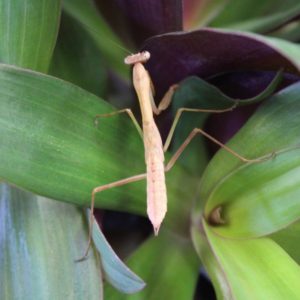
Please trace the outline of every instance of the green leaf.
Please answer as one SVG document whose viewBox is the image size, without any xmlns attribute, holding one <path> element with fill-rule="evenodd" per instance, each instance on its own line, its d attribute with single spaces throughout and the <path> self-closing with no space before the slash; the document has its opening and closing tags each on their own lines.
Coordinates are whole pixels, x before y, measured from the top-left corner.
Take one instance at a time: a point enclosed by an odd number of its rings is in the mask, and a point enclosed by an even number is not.
<svg viewBox="0 0 300 300">
<path fill-rule="evenodd" d="M 91 256 L 90 260 L 83 264 L 76 264 L 74 260 L 81 256 L 87 243 L 86 233 L 83 215 L 79 210 L 71 206 L 35 196 L 27 192 L 18 190 L 2 183 L 1 188 L 0 210 L 1 218 L 0 233 L 1 246 L 0 261 L 0 287 L 0 299 L 82 299 L 86 297 L 90 299 L 102 299 L 102 280 L 99 261 L 95 255 Z M 2 1 L 0 8 L 2 26 L 0 26 L 1 35 L 5 41 L 0 45 L 0 60 L 6 62 L 45 72 L 48 68 L 55 43 L 60 14 L 60 1 Z M 5 101 L 0 100 L 0 106 L 9 103 L 13 119 L 19 108 L 9 95 Z M 1 152 L 1 162 L 12 163 L 9 156 Z M 5 135 L 1 135 L 1 148 L 6 146 Z M 33 107 L 31 102 L 25 110 L 29 113 Z M 25 158 L 28 153 L 24 152 L 20 154 L 20 159 Z M 2 110 L 1 117 L 6 114 L 8 110 Z M 11 140 L 19 138 L 12 133 Z M 16 140 L 8 146 L 13 147 Z M 36 178 L 32 177 L 30 179 L 33 183 Z M 19 142 L 19 148 L 22 143 L 22 138 Z M 38 119 L 31 119 L 32 123 Z M 11 87 L 15 84 L 12 80 Z M 9 119 L 9 114 L 4 117 Z M 3 130 L 3 122 L 0 126 Z M 19 95 L 21 101 L 23 96 Z"/>
<path fill-rule="evenodd" d="M 290 0 L 286 1 L 274 0 L 266 0 L 262 1 L 256 0 L 231 0 L 230 5 L 226 5 L 221 13 L 211 22 L 210 26 L 235 29 L 247 31 L 252 31 L 260 33 L 267 32 L 286 23 L 296 17 L 300 14 L 300 5 L 298 0 Z"/>
<path fill-rule="evenodd" d="M 184 12 L 184 26 L 185 30 L 193 28 L 199 28 L 204 26 L 208 26 L 209 23 L 220 14 L 226 5 L 228 0 L 201 1 L 193 0 L 185 3 Z"/>
<path fill-rule="evenodd" d="M 263 40 L 271 46 L 278 49 L 285 56 L 294 63 L 298 70 L 300 69 L 300 48 L 299 44 L 294 43 L 277 38 L 271 37 L 269 37 Z"/>
<path fill-rule="evenodd" d="M 71 84 L 49 76 L 5 65 L 0 65 L 0 129 L 2 140 L 0 147 L 0 176 L 6 180 L 33 192 L 56 199 L 64 201 L 70 201 L 77 204 L 90 204 L 92 189 L 97 186 L 144 172 L 143 144 L 128 116 L 123 115 L 101 120 L 97 129 L 94 123 L 96 113 L 107 113 L 112 111 L 112 106 L 99 98 Z M 104 192 L 98 197 L 97 206 L 101 203 L 101 207 L 116 208 L 144 212 L 145 208 L 145 200 L 144 181 Z"/>
<path fill-rule="evenodd" d="M 182 81 L 176 91 L 172 100 L 176 109 L 180 108 L 180 104 L 186 106 L 194 108 L 213 109 L 224 109 L 229 108 L 235 104 L 238 100 L 237 106 L 242 106 L 251 104 L 259 102 L 272 95 L 272 94 L 278 86 L 282 79 L 282 71 L 279 71 L 274 77 L 267 87 L 257 95 L 253 97 L 241 100 L 228 96 L 215 86 L 198 77 L 194 76 L 189 77 Z"/>
<path fill-rule="evenodd" d="M 130 73 L 128 68 L 124 63 L 119 63 L 124 61 L 124 56 L 128 55 L 128 51 L 121 47 L 121 42 L 112 31 L 102 17 L 98 12 L 96 7 L 92 0 L 63 0 L 63 6 L 64 10 L 71 16 L 80 22 L 81 25 L 94 40 L 97 45 L 102 52 L 104 57 L 105 57 L 114 70 L 118 72 L 124 78 L 128 79 Z"/>
<path fill-rule="evenodd" d="M 99 226 L 95 220 L 93 224 L 93 241 L 96 248 L 99 251 L 101 259 L 101 265 L 103 269 L 106 280 L 113 286 L 120 291 L 124 293 L 134 293 L 144 288 L 145 286 L 145 282 L 130 270 L 120 259 L 113 250 L 105 238 L 105 237 L 101 231 Z M 88 209 L 88 214 L 90 211 Z"/>
<path fill-rule="evenodd" d="M 245 165 L 239 168 L 227 176 L 216 188 L 212 193 L 208 201 L 208 206 L 221 207 L 221 211 L 222 219 L 225 224 L 216 227 L 214 231 L 223 236 L 239 238 L 262 236 L 276 231 L 287 226 L 300 218 L 300 191 L 299 187 L 300 169 L 300 148 L 278 154 L 275 158 L 266 160 L 255 165 Z"/>
<path fill-rule="evenodd" d="M 277 38 L 288 40 L 291 41 L 296 42 L 300 40 L 300 21 L 296 21 L 282 27 L 277 30 L 274 31 L 269 35 Z"/>
<path fill-rule="evenodd" d="M 209 254 L 214 256 L 219 269 L 223 270 L 224 277 L 227 280 L 222 283 L 227 285 L 221 287 L 226 292 L 218 299 L 235 299 L 239 300 L 256 299 L 290 299 L 295 300 L 300 298 L 300 290 L 296 288 L 300 278 L 300 269 L 296 262 L 292 260 L 288 254 L 271 239 L 265 238 L 246 240 L 240 240 L 224 239 L 213 233 L 207 225 L 203 222 L 205 233 L 208 240 L 211 253 Z M 194 229 L 194 235 L 199 235 L 199 227 Z M 212 268 L 207 268 L 211 272 Z"/>
<path fill-rule="evenodd" d="M 214 253 L 211 248 L 211 246 L 200 221 L 197 225 L 193 224 L 191 227 L 191 234 L 194 247 L 205 268 L 208 273 L 213 284 L 217 299 L 233 299 L 231 288 L 225 273 L 222 267 L 218 261 Z"/>
<path fill-rule="evenodd" d="M 71 205 L 61 203 L 34 195 L 8 186 L 2 183 L 0 187 L 0 275 L 0 299 L 20 299 L 24 300 L 41 299 L 102 299 L 102 283 L 99 259 L 96 255 L 90 255 L 89 259 L 81 263 L 77 263 L 74 261 L 82 255 L 87 243 L 85 220 L 83 213 L 78 209 Z"/>
<path fill-rule="evenodd" d="M 294 147 L 299 144 L 299 137 L 296 133 L 300 125 L 298 121 L 300 116 L 298 109 L 300 103 L 299 98 L 300 84 L 296 83 L 279 92 L 267 100 L 248 121 L 243 127 L 230 141 L 227 145 L 245 157 L 251 158 L 255 158 L 272 153 L 272 152 Z M 224 150 L 220 150 L 211 162 L 207 169 L 203 180 L 201 198 L 207 199 L 209 194 L 216 184 L 232 171 L 244 163 Z M 253 164 L 252 167 L 255 167 L 259 164 Z"/>
<path fill-rule="evenodd" d="M 300 48 L 299 44 L 294 43 L 277 38 L 273 37 L 267 37 L 260 35 L 252 33 L 239 31 L 235 31 L 227 29 L 219 29 L 219 31 L 231 33 L 236 34 L 256 40 L 274 49 L 274 50 L 279 52 L 283 57 L 289 61 L 291 65 L 294 65 L 292 67 L 290 66 L 286 69 L 283 71 L 291 73 L 299 74 L 300 70 Z"/>
<path fill-rule="evenodd" d="M 299 243 L 300 229 L 300 222 L 296 222 L 285 228 L 275 233 L 270 236 L 270 237 L 284 249 L 299 265 L 300 263 Z"/>
<path fill-rule="evenodd" d="M 105 286 L 105 295 L 106 299 L 145 299 L 149 300 L 154 299 L 192 299 L 197 280 L 199 268 L 199 262 L 189 239 L 184 239 L 162 229 L 158 237 L 155 237 L 148 240 L 129 258 L 128 265 L 146 281 L 147 285 L 144 290 L 134 295 L 126 296 L 119 293 L 109 287 Z"/>
<path fill-rule="evenodd" d="M 143 143 L 130 119 L 125 115 L 121 115 L 100 119 L 98 128 L 94 125 L 95 115 L 99 113 L 109 113 L 113 108 L 108 103 L 93 95 L 71 84 L 49 76 L 5 65 L 0 65 L 0 133 L 2 140 L 0 147 L 0 177 L 23 188 L 48 197 L 81 205 L 90 205 L 92 189 L 98 186 L 145 172 Z M 196 192 L 196 182 L 177 164 L 167 175 L 167 182 L 169 202 L 169 212 L 166 221 L 174 226 L 185 234 L 188 224 L 191 202 Z M 96 195 L 96 207 L 129 211 L 141 214 L 146 214 L 146 194 L 145 181 L 142 181 L 107 190 Z"/>
<path fill-rule="evenodd" d="M 105 63 L 98 48 L 92 39 L 73 18 L 63 13 L 61 23 L 58 39 L 51 64 L 49 73 L 55 76 L 71 82 L 99 96 L 103 96 L 107 88 L 107 77 L 106 70 L 104 67 Z"/>
<path fill-rule="evenodd" d="M 288 87 L 269 99 L 253 116 L 247 123 L 228 144 L 230 148 L 247 158 L 257 158 L 265 155 L 270 156 L 272 152 L 277 152 L 275 157 L 256 163 L 245 164 L 232 155 L 222 149 L 212 160 L 203 177 L 200 197 L 202 201 L 198 203 L 198 207 L 194 214 L 200 218 L 201 211 L 205 201 L 205 215 L 207 220 L 216 208 L 221 207 L 221 213 L 225 224 L 213 228 L 221 234 L 233 237 L 250 237 L 264 235 L 282 228 L 298 219 L 297 211 L 299 211 L 300 204 L 298 200 L 299 186 L 298 176 L 299 168 L 299 134 L 300 126 L 299 121 L 300 103 L 299 99 L 300 83 Z"/>
<path fill-rule="evenodd" d="M 198 192 L 199 180 L 198 176 L 194 176 L 189 172 L 187 172 L 178 162 L 170 171 L 166 173 L 166 182 L 168 201 L 168 210 L 162 226 L 160 228 L 166 228 L 177 235 L 183 238 L 187 238 L 189 236 L 190 224 L 190 217 L 191 211 L 194 206 L 194 200 Z M 166 155 L 166 160 L 168 161 L 170 155 Z"/>
<path fill-rule="evenodd" d="M 56 40 L 60 16 L 61 4 L 61 0 L 26 0 L 24 1 L 14 0 L 8 1 L 1 1 L 0 8 L 0 34 L 1 38 L 0 51 L 0 61 L 9 64 L 17 65 L 25 68 L 29 68 L 43 72 L 47 71 Z"/>
</svg>

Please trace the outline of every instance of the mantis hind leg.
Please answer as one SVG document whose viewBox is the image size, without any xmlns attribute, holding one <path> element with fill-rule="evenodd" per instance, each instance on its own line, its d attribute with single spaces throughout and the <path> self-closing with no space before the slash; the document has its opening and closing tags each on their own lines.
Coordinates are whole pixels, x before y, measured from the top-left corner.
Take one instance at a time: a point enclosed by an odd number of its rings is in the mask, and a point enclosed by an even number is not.
<svg viewBox="0 0 300 300">
<path fill-rule="evenodd" d="M 246 158 L 236 152 L 210 135 L 200 128 L 194 128 L 183 143 L 171 158 L 165 167 L 166 172 L 170 170 L 178 159 L 182 153 L 196 135 L 200 134 L 204 136 L 210 140 L 215 143 L 228 152 L 239 159 L 243 162 L 247 163 L 251 163 L 260 162 L 271 158 L 275 156 L 275 152 L 274 152 L 269 155 L 258 158 L 252 159 Z"/>
<path fill-rule="evenodd" d="M 97 187 L 92 190 L 91 197 L 91 202 L 89 220 L 89 226 L 88 241 L 86 249 L 83 256 L 75 261 L 77 261 L 77 262 L 85 260 L 87 258 L 89 250 L 91 246 L 92 238 L 92 232 L 94 220 L 94 213 L 95 195 L 100 192 L 108 189 L 124 185 L 129 183 L 138 181 L 146 178 L 146 174 L 141 174 L 133 176 L 120 180 L 104 185 Z"/>
<path fill-rule="evenodd" d="M 181 108 L 177 110 L 176 114 L 174 119 L 170 130 L 164 145 L 164 152 L 166 152 L 170 145 L 172 138 L 174 134 L 175 129 L 181 116 L 183 112 L 189 112 L 208 113 L 222 113 L 231 111 L 238 106 L 238 101 L 235 101 L 232 106 L 228 107 L 229 108 L 215 110 L 211 109 L 203 109 L 185 108 Z"/>
</svg>

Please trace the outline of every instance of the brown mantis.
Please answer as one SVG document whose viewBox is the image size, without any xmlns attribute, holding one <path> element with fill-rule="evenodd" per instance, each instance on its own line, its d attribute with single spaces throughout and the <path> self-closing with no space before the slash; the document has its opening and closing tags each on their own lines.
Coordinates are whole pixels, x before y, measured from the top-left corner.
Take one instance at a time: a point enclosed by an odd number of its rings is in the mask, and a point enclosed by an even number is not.
<svg viewBox="0 0 300 300">
<path fill-rule="evenodd" d="M 90 247 L 92 236 L 92 226 L 94 218 L 93 214 L 95 198 L 95 194 L 108 189 L 144 179 L 146 178 L 147 182 L 147 214 L 153 226 L 155 235 L 157 235 L 162 222 L 167 211 L 167 196 L 165 180 L 165 172 L 169 171 L 192 139 L 198 134 L 203 135 L 218 145 L 244 162 L 258 162 L 262 159 L 247 159 L 237 153 L 211 136 L 200 128 L 193 129 L 186 139 L 165 166 L 164 161 L 164 152 L 166 152 L 169 146 L 176 126 L 181 115 L 184 111 L 191 112 L 204 112 L 221 113 L 232 110 L 237 106 L 237 102 L 232 106 L 226 109 L 217 110 L 182 108 L 178 110 L 175 117 L 168 136 L 164 145 L 157 127 L 154 120 L 154 114 L 158 115 L 170 105 L 172 97 L 177 85 L 172 85 L 157 107 L 154 101 L 151 78 L 149 74 L 144 67 L 143 63 L 150 59 L 150 53 L 146 51 L 137 54 L 131 55 L 125 58 L 125 63 L 133 66 L 133 83 L 139 101 L 142 117 L 142 130 L 130 109 L 124 109 L 106 114 L 96 115 L 96 121 L 101 117 L 108 117 L 122 113 L 127 113 L 135 125 L 143 139 L 145 151 L 146 173 L 133 176 L 104 185 L 92 189 L 89 233 L 88 245 L 84 255 L 83 260 L 87 255 Z"/>
</svg>

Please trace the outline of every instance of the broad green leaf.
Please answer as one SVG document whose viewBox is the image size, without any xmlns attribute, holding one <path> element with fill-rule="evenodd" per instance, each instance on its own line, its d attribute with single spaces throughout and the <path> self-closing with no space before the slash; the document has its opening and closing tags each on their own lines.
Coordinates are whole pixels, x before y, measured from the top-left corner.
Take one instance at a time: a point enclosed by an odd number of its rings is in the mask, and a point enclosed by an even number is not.
<svg viewBox="0 0 300 300">
<path fill-rule="evenodd" d="M 269 34 L 271 36 L 291 41 L 296 42 L 300 40 L 300 21 L 296 21 L 276 30 Z"/>
<path fill-rule="evenodd" d="M 0 34 L 1 38 L 0 53 L 0 61 L 4 63 L 11 64 L 44 72 L 47 71 L 56 40 L 60 16 L 61 4 L 61 0 L 26 0 L 22 1 L 16 0 L 1 1 L 0 6 Z"/>
<path fill-rule="evenodd" d="M 106 279 L 110 284 L 121 292 L 126 293 L 134 293 L 144 288 L 145 286 L 145 282 L 130 270 L 120 259 L 113 250 L 105 238 L 99 227 L 95 219 L 93 226 L 93 241 L 96 248 L 99 251 L 101 260 L 101 265 Z M 87 211 L 90 212 L 90 210 Z"/>
<path fill-rule="evenodd" d="M 190 217 L 191 211 L 194 206 L 194 200 L 198 192 L 199 182 L 199 178 L 186 171 L 178 162 L 170 171 L 166 173 L 166 181 L 168 201 L 168 210 L 165 219 L 161 228 L 164 228 L 164 225 L 169 230 L 186 239 L 189 235 L 190 221 Z M 166 160 L 169 161 L 169 155 L 167 155 Z"/>
<path fill-rule="evenodd" d="M 92 188 L 145 172 L 143 143 L 127 115 L 120 115 L 109 118 L 100 119 L 98 129 L 94 123 L 96 113 L 106 113 L 113 110 L 112 106 L 93 95 L 71 84 L 49 76 L 5 65 L 0 65 L 0 133 L 2 140 L 0 147 L 0 177 L 23 188 L 51 198 L 83 205 L 90 205 Z M 167 182 L 169 202 L 169 212 L 166 221 L 171 223 L 181 231 L 186 233 L 191 202 L 196 192 L 195 181 L 177 165 L 167 175 Z M 96 201 L 96 206 L 104 208 L 123 210 L 142 214 L 146 214 L 146 197 L 145 180 L 112 189 L 97 194 Z"/>
<path fill-rule="evenodd" d="M 144 243 L 128 260 L 128 265 L 144 279 L 146 283 L 146 287 L 140 292 L 134 295 L 127 296 L 121 294 L 109 287 L 105 286 L 105 299 L 145 299 L 149 300 L 154 299 L 192 299 L 197 280 L 199 269 L 199 263 L 196 255 L 189 240 L 173 234 L 162 229 L 158 237 L 151 238 Z"/>
<path fill-rule="evenodd" d="M 87 243 L 85 220 L 83 213 L 72 205 L 61 203 L 34 195 L 11 187 L 3 182 L 0 186 L 0 292 L 0 298 L 8 300 L 13 299 L 31 300 L 36 299 L 102 299 L 102 283 L 99 258 L 94 255 L 90 255 L 89 259 L 81 263 L 77 263 L 74 261 L 82 255 Z"/>
<path fill-rule="evenodd" d="M 267 32 L 286 23 L 296 17 L 300 14 L 300 5 L 298 0 L 289 0 L 285 1 L 275 0 L 266 0 L 262 1 L 256 0 L 231 0 L 229 4 L 224 7 L 222 12 L 211 22 L 210 26 L 235 29 L 249 31 L 260 32 Z"/>
<path fill-rule="evenodd" d="M 245 157 L 251 158 L 255 158 L 275 152 L 283 149 L 292 148 L 299 143 L 299 139 L 296 133 L 300 125 L 298 121 L 300 114 L 298 110 L 300 103 L 299 99 L 300 83 L 297 83 L 282 90 L 278 93 L 268 99 L 256 112 L 243 127 L 233 138 L 227 145 Z M 217 182 L 221 180 L 237 167 L 244 164 L 235 157 L 223 150 L 220 150 L 211 162 L 203 179 L 201 198 L 206 199 L 213 188 L 216 186 Z M 253 164 L 254 168 L 258 164 Z M 218 168 L 214 167 L 218 164 Z"/>
<path fill-rule="evenodd" d="M 285 228 L 271 235 L 270 237 L 284 249 L 299 265 L 300 263 L 299 243 L 300 231 L 300 222 L 296 222 Z"/>
<path fill-rule="evenodd" d="M 207 26 L 212 20 L 218 16 L 218 15 L 226 6 L 228 0 L 213 0 L 215 1 L 205 0 L 200 1 L 194 0 L 185 1 L 184 10 L 184 28 L 185 30 L 198 27 Z"/>
<path fill-rule="evenodd" d="M 226 275 L 221 265 L 217 259 L 215 255 L 208 239 L 206 235 L 202 223 L 201 219 L 200 222 L 196 222 L 196 224 L 193 224 L 191 228 L 191 234 L 194 247 L 205 268 L 209 275 L 214 287 L 216 293 L 217 299 L 233 299 L 231 288 Z"/>
<path fill-rule="evenodd" d="M 300 48 L 299 44 L 294 43 L 277 38 L 272 37 L 268 37 L 265 41 L 266 43 L 282 52 L 282 54 L 292 61 L 297 67 L 298 71 L 300 68 Z"/>
<path fill-rule="evenodd" d="M 222 212 L 226 224 L 213 229 L 231 236 L 242 236 L 239 231 L 243 230 L 243 237 L 262 235 L 281 229 L 298 218 L 294 212 L 299 206 L 297 195 L 299 191 L 297 187 L 299 177 L 294 177 L 299 167 L 298 157 L 299 135 L 299 108 L 300 83 L 288 87 L 269 99 L 253 116 L 247 123 L 227 145 L 246 158 L 257 158 L 270 155 L 275 152 L 276 156 L 257 163 L 245 164 L 232 155 L 222 149 L 212 160 L 203 177 L 200 197 L 202 201 L 198 203 L 198 209 L 196 213 L 200 217 L 201 208 L 206 200 L 205 215 L 207 219 L 215 208 L 224 205 Z M 239 215 L 238 219 L 232 219 L 232 214 Z M 242 209 L 241 205 L 247 201 L 247 205 Z M 232 175 L 237 181 L 231 180 Z M 235 190 L 235 195 L 230 193 Z M 283 201 L 288 198 L 288 203 Z M 228 214 L 231 214 L 230 220 Z"/>
<path fill-rule="evenodd" d="M 274 37 L 267 37 L 260 35 L 252 33 L 239 31 L 234 31 L 226 29 L 220 29 L 220 31 L 237 34 L 257 40 L 276 50 L 277 51 L 291 63 L 296 69 L 297 70 L 285 70 L 286 72 L 297 73 L 298 75 L 300 68 L 300 48 L 299 44 L 294 43 L 287 41 Z"/>
<path fill-rule="evenodd" d="M 59 200 L 68 201 L 78 204 L 89 204 L 91 199 L 91 192 L 94 187 L 140 173 L 144 173 L 144 163 L 142 142 L 128 116 L 124 115 L 100 120 L 98 129 L 94 123 L 96 113 L 108 113 L 113 109 L 108 103 L 70 83 L 45 75 L 5 65 L 1 65 L 0 70 L 0 116 L 2 142 L 0 146 L 1 159 L 0 176 L 6 180 L 33 192 Z M 116 204 L 121 208 L 140 212 L 144 210 L 144 182 L 103 192 L 96 203 L 104 207 L 114 208 Z M 124 197 L 124 192 L 128 195 L 128 199 Z"/>
<path fill-rule="evenodd" d="M 106 70 L 104 67 L 105 63 L 100 51 L 92 39 L 73 18 L 64 13 L 62 13 L 61 24 L 57 42 L 50 68 L 50 74 L 71 82 L 99 96 L 104 96 L 107 89 L 107 77 Z"/>
<path fill-rule="evenodd" d="M 95 254 L 91 257 L 90 261 L 80 265 L 75 263 L 75 259 L 81 256 L 87 242 L 84 219 L 80 211 L 71 206 L 32 195 L 32 194 L 1 184 L 1 206 L 0 245 L 1 249 L 0 253 L 1 281 L 0 286 L 1 299 L 81 299 L 85 297 L 92 299 L 102 299 L 102 279 L 99 262 Z M 47 71 L 55 44 L 60 14 L 60 1 L 2 1 L 0 8 L 2 25 L 0 31 L 4 41 L 0 47 L 0 61 L 14 64 L 41 71 Z M 8 164 L 12 163 L 9 157 L 1 152 L 1 162 L 5 160 Z M 10 105 L 13 114 L 18 110 L 18 106 L 12 101 Z M 5 138 L 2 134 L 1 147 L 5 144 Z M 30 103 L 25 110 L 29 111 L 32 107 Z M 1 98 L 0 105 L 3 109 L 4 102 Z M 2 111 L 0 115 L 4 115 L 8 112 Z M 19 158 L 28 154 L 23 152 Z M 11 140 L 17 137 L 12 134 Z M 30 181 L 34 182 L 35 178 L 33 176 Z M 36 120 L 31 118 L 32 123 Z"/>
<path fill-rule="evenodd" d="M 222 236 L 245 238 L 246 237 L 255 237 L 265 235 L 276 231 L 300 219 L 300 191 L 299 186 L 300 180 L 300 146 L 299 148 L 281 153 L 275 157 L 259 163 L 255 166 L 251 165 L 245 165 L 237 169 L 226 177 L 220 183 L 212 193 L 208 201 L 208 206 L 221 207 L 221 213 L 224 224 L 215 228 L 215 231 Z"/>
<path fill-rule="evenodd" d="M 124 56 L 128 55 L 127 51 L 120 46 L 121 42 L 115 35 L 101 16 L 98 12 L 96 7 L 92 0 L 63 0 L 63 7 L 66 12 L 80 22 L 82 26 L 93 39 L 103 53 L 103 55 L 108 61 L 111 66 L 122 76 L 127 79 L 129 75 L 129 71 L 128 67 L 123 64 Z"/>
<path fill-rule="evenodd" d="M 300 269 L 298 265 L 283 249 L 270 239 L 265 238 L 246 240 L 238 240 L 226 239 L 214 234 L 206 224 L 204 224 L 205 231 L 212 252 L 226 276 L 228 286 L 226 288 L 231 291 L 231 296 L 225 294 L 218 299 L 234 299 L 238 300 L 267 299 L 279 300 L 286 299 L 297 300 L 300 296 L 300 290 L 296 288 L 300 279 Z"/>
</svg>

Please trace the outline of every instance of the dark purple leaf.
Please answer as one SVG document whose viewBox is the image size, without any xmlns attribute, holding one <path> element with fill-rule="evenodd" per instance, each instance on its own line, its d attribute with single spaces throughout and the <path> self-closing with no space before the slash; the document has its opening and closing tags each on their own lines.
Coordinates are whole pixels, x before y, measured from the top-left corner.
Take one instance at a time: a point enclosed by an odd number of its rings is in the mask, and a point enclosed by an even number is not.
<svg viewBox="0 0 300 300">
<path fill-rule="evenodd" d="M 207 121 L 205 128 L 206 131 L 213 136 L 222 143 L 226 143 L 232 136 L 238 132 L 238 131 L 246 122 L 255 111 L 260 104 L 261 103 L 256 103 L 251 105 L 243 107 L 239 107 L 232 111 L 227 113 L 221 114 L 211 114 Z M 213 154 L 219 150 L 219 146 L 212 142 L 208 140 L 207 143 L 210 153 Z"/>
<path fill-rule="evenodd" d="M 297 65 L 289 58 L 281 52 L 254 35 L 211 29 L 204 29 L 186 33 L 174 33 L 157 36 L 149 39 L 143 44 L 142 50 L 148 50 L 151 54 L 151 58 L 147 64 L 147 68 L 151 75 L 159 99 L 171 85 L 179 82 L 188 76 L 195 75 L 205 79 L 229 72 L 244 71 L 278 71 L 280 68 L 289 73 L 299 75 L 300 73 Z"/>
<path fill-rule="evenodd" d="M 229 74 L 221 75 L 209 81 L 211 83 L 219 88 L 229 96 L 234 98 L 238 98 L 242 99 L 251 96 L 255 96 L 267 87 L 274 77 L 275 73 L 273 72 L 238 72 Z M 231 112 L 224 114 L 211 114 L 205 127 L 208 132 L 219 140 L 225 143 L 240 129 L 260 104 L 259 103 L 255 103 L 246 107 L 240 107 Z M 300 77 L 292 74 L 284 74 L 283 79 L 277 89 L 277 91 L 286 87 L 300 80 Z M 219 148 L 213 143 L 207 142 L 212 153 L 216 152 Z"/>
<path fill-rule="evenodd" d="M 228 95 L 234 98 L 243 98 L 247 97 L 252 93 L 255 95 L 265 88 L 274 76 L 274 72 L 255 72 L 256 74 L 242 73 L 229 74 L 216 78 L 209 82 L 217 86 Z M 261 103 L 256 103 L 245 107 L 240 107 L 231 112 L 220 115 L 221 114 L 211 114 L 206 125 L 206 130 L 212 135 L 222 142 L 225 143 L 244 125 L 260 104 Z M 289 74 L 285 74 L 281 83 L 277 90 L 282 89 L 300 80 L 298 76 Z M 209 148 L 211 153 L 215 153 L 219 148 L 215 144 L 208 141 Z"/>
<path fill-rule="evenodd" d="M 257 96 L 259 94 L 264 90 L 273 79 L 276 73 L 277 72 L 271 71 L 253 71 L 245 72 L 237 71 L 239 72 L 228 73 L 222 74 L 218 76 L 212 78 L 207 81 L 217 87 L 228 96 L 237 99 L 244 99 Z M 282 81 L 277 90 L 284 88 L 300 80 L 300 76 L 292 74 L 285 73 Z"/>
<path fill-rule="evenodd" d="M 146 0 L 148 1 L 140 0 L 111 0 L 107 1 L 99 0 L 94 0 L 103 15 L 107 21 L 118 34 L 121 37 L 126 41 L 133 41 L 138 48 L 144 40 L 152 36 L 169 32 L 182 30 L 182 0 Z"/>
</svg>

